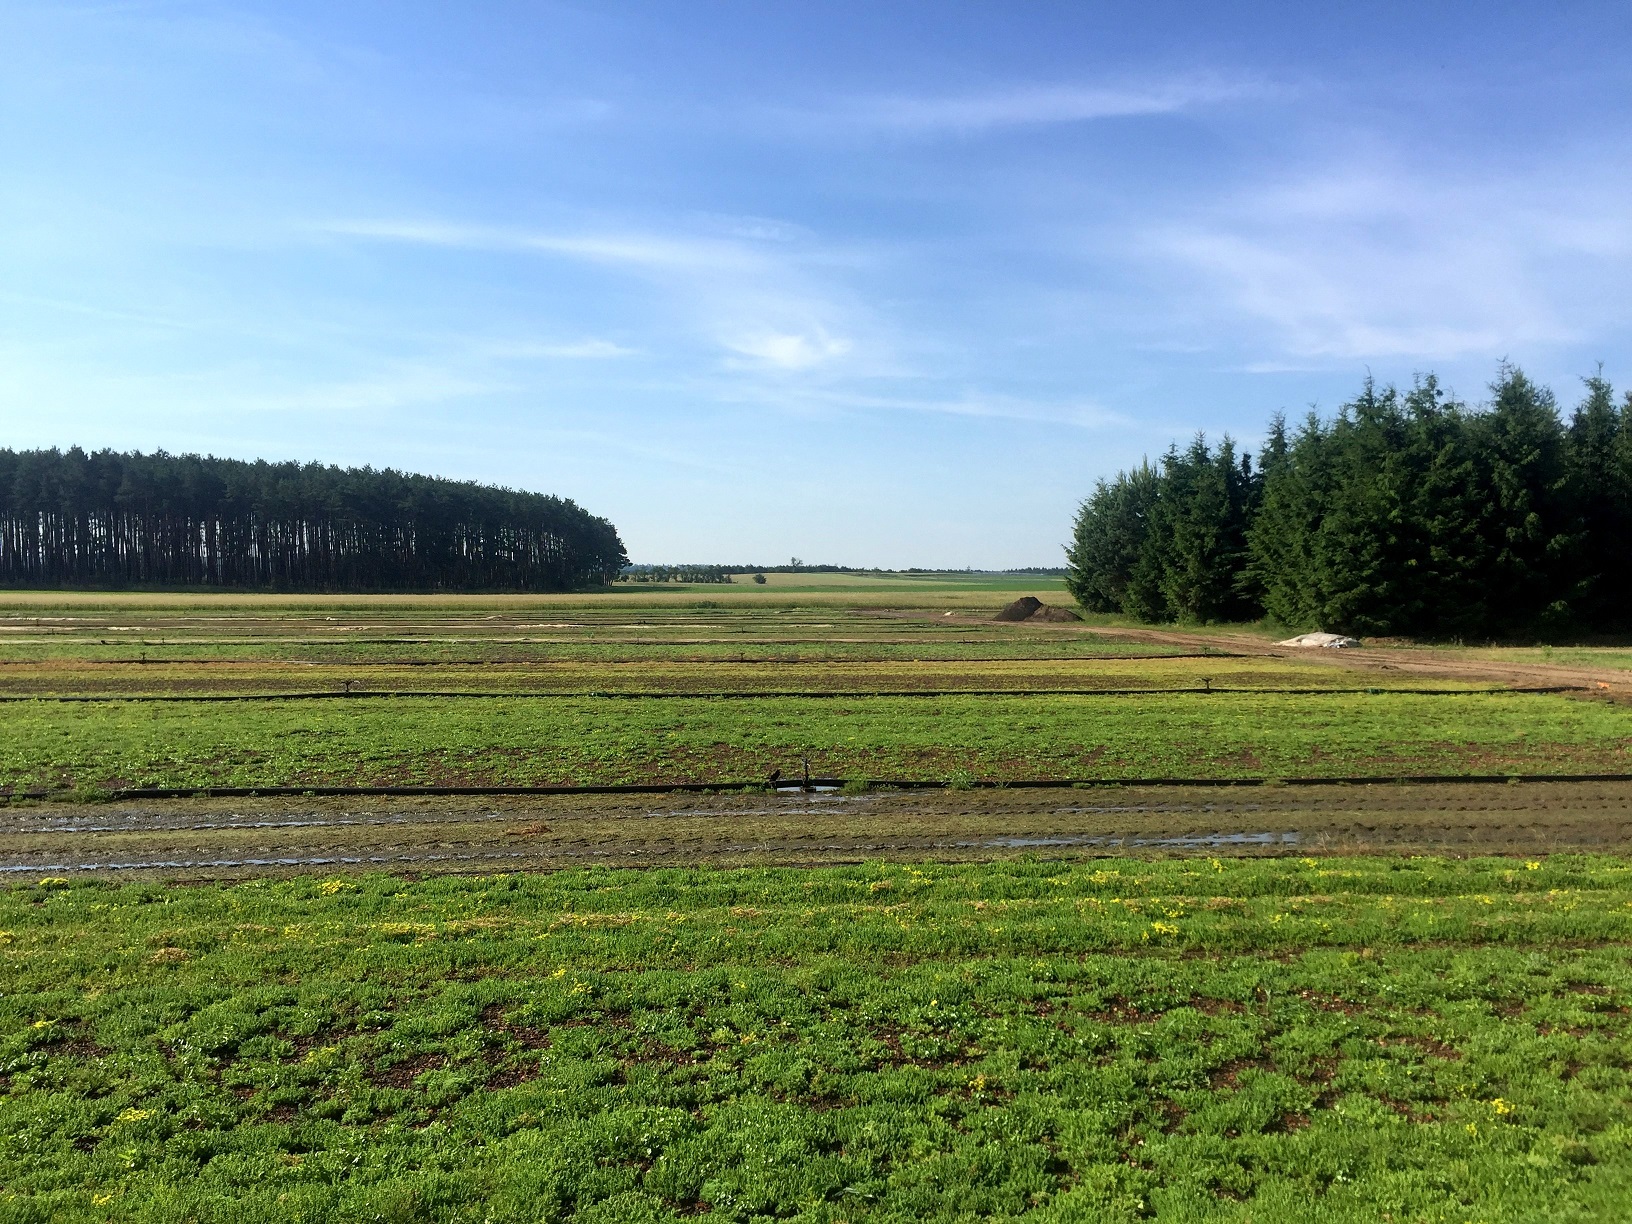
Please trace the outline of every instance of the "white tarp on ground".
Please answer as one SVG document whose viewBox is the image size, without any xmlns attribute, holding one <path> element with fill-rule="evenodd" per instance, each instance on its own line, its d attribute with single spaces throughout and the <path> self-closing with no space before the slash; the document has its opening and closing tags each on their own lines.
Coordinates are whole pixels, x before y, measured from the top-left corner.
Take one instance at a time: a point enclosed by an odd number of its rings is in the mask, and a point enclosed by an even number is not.
<svg viewBox="0 0 1632 1224">
<path fill-rule="evenodd" d="M 1342 635 L 1324 632 L 1314 632 L 1305 634 L 1276 643 L 1280 646 L 1293 647 L 1311 647 L 1342 648 L 1355 647 L 1361 644 L 1358 639 Z"/>
</svg>

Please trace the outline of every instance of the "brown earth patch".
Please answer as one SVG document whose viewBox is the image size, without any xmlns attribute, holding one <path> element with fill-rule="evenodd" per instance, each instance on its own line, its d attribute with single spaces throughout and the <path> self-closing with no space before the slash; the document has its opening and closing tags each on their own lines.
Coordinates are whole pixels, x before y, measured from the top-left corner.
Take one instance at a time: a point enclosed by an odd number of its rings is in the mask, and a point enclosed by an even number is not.
<svg viewBox="0 0 1632 1224">
<path fill-rule="evenodd" d="M 541 1050 L 550 1048 L 550 1038 L 545 1030 L 505 1017 L 505 1004 L 491 1004 L 481 1012 L 481 1021 L 484 1027 L 493 1033 L 524 1049 Z"/>
<path fill-rule="evenodd" d="M 370 1078 L 377 1086 L 411 1090 L 417 1077 L 426 1072 L 443 1068 L 447 1062 L 446 1056 L 427 1052 L 411 1056 L 382 1070 L 377 1069 Z"/>
</svg>

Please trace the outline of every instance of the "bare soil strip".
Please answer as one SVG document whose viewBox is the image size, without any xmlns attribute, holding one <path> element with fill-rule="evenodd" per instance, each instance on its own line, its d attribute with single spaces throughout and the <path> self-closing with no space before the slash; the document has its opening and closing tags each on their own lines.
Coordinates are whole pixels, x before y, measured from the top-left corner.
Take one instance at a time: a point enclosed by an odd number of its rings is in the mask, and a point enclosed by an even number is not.
<svg viewBox="0 0 1632 1224">
<path fill-rule="evenodd" d="M 318 870 L 382 870 L 419 873 L 542 870 L 596 864 L 636 866 L 836 863 L 885 858 L 976 860 L 1028 854 L 1052 858 L 1119 854 L 1320 855 L 1379 852 L 1462 855 L 1632 851 L 1632 780 L 1554 783 L 1255 787 L 1246 792 L 1194 787 L 1131 787 L 1085 791 L 888 792 L 859 795 L 727 795 L 194 799 L 96 804 L 16 804 L 0 810 L 0 870 L 7 875 L 109 875 L 208 880 Z"/>
<path fill-rule="evenodd" d="M 1158 646 L 1176 646 L 1191 650 L 1217 650 L 1242 655 L 1255 655 L 1347 669 L 1427 676 L 1508 687 L 1556 686 L 1587 689 L 1624 698 L 1632 696 L 1632 672 L 1616 667 L 1592 667 L 1470 658 L 1463 652 L 1425 647 L 1384 646 L 1337 649 L 1283 647 L 1242 633 L 1096 627 L 1093 632 L 1103 637 Z"/>
</svg>

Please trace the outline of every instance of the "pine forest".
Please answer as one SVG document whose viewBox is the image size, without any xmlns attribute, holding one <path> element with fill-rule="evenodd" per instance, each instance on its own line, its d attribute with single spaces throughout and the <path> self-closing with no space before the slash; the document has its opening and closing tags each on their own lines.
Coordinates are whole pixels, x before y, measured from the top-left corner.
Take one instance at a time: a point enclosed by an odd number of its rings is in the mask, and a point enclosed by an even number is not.
<svg viewBox="0 0 1632 1224">
<path fill-rule="evenodd" d="M 558 591 L 611 581 L 628 560 L 614 525 L 559 497 L 392 471 L 291 463 L 246 462 L 188 455 L 73 450 L 0 451 L 0 584 L 14 588 L 198 587 L 303 591 Z"/>
<path fill-rule="evenodd" d="M 1566 421 L 1553 394 L 1515 367 L 1502 367 L 1485 406 L 1474 408 L 1449 396 L 1431 374 L 1404 390 L 1368 382 L 1329 420 L 1312 413 L 1293 430 L 1277 415 L 1256 463 L 1227 437 L 1215 446 L 1202 437 L 1099 485 L 1079 510 L 1069 550 L 1071 591 L 1088 611 L 1121 613 L 1146 622 L 1226 622 L 1271 617 L 1282 624 L 1356 634 L 1473 640 L 1627 630 L 1632 618 L 1632 393 L 1619 400 L 1601 374 L 1585 379 L 1583 396 Z"/>
</svg>

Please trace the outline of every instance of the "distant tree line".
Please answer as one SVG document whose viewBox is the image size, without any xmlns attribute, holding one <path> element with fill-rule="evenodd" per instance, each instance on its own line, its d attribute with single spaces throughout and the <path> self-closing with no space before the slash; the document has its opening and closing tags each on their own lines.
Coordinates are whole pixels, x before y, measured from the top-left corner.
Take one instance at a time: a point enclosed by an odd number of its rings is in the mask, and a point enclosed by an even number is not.
<svg viewBox="0 0 1632 1224">
<path fill-rule="evenodd" d="M 1086 610 L 1123 613 L 1147 622 L 1244 620 L 1268 614 L 1285 625 L 1360 634 L 1476 639 L 1632 629 L 1632 393 L 1619 402 L 1603 376 L 1587 378 L 1582 399 L 1565 421 L 1551 392 L 1504 365 L 1485 406 L 1474 408 L 1450 398 L 1430 375 L 1403 391 L 1367 380 L 1359 395 L 1328 420 L 1312 413 L 1292 432 L 1277 415 L 1256 464 L 1228 438 L 1212 447 L 1202 438 L 1100 484 L 1080 508 L 1068 552 L 1070 589 Z"/>
<path fill-rule="evenodd" d="M 557 591 L 610 581 L 628 560 L 614 525 L 558 497 L 392 471 L 291 463 L 246 462 L 188 455 L 73 450 L 0 451 L 0 586 L 49 588 L 200 587 L 317 591 Z"/>
<path fill-rule="evenodd" d="M 619 581 L 646 583 L 726 584 L 733 582 L 732 572 L 729 568 L 717 565 L 655 565 L 644 564 L 625 566 L 618 577 Z"/>
</svg>

